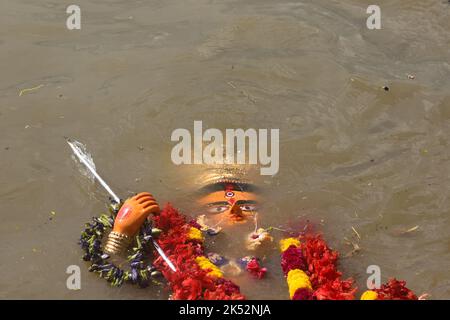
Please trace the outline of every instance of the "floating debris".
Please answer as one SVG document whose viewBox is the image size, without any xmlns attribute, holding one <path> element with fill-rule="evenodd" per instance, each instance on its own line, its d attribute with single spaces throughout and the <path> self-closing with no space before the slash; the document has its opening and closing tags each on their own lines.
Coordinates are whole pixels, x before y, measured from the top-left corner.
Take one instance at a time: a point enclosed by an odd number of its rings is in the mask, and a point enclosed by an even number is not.
<svg viewBox="0 0 450 320">
<path fill-rule="evenodd" d="M 56 216 L 56 212 L 55 211 L 51 211 L 50 214 L 49 220 L 53 220 L 53 216 L 54 218 Z"/>
<path fill-rule="evenodd" d="M 353 227 L 351 227 L 354 233 L 355 233 L 359 240 L 361 240 L 361 237 L 357 230 L 352 226 Z"/>
<path fill-rule="evenodd" d="M 361 248 L 358 243 L 345 237 L 343 238 L 346 245 L 352 246 L 352 250 L 343 256 L 346 258 L 350 257 L 356 254 L 360 251 L 361 251 Z M 352 226 L 352 230 L 355 234 L 358 239 L 357 241 L 361 241 L 361 237 L 357 230 Z"/>
<path fill-rule="evenodd" d="M 361 250 L 361 248 L 357 243 L 353 242 L 348 241 L 350 242 L 347 243 L 353 246 L 353 249 L 349 252 L 347 254 L 346 253 L 344 257 L 349 258 L 347 257 L 351 257 L 356 254 Z"/>
<path fill-rule="evenodd" d="M 413 232 L 419 229 L 419 226 L 417 225 L 403 232 L 404 233 L 408 233 Z"/>
<path fill-rule="evenodd" d="M 28 92 L 34 91 L 39 89 L 43 87 L 45 85 L 41 84 L 40 85 L 30 88 L 22 89 L 19 93 L 19 97 Z"/>
<path fill-rule="evenodd" d="M 419 225 L 416 225 L 416 226 L 406 229 L 399 228 L 395 230 L 392 232 L 394 236 L 401 236 L 405 235 L 410 234 L 419 230 Z"/>
<path fill-rule="evenodd" d="M 400 234 L 407 234 L 418 230 L 419 229 L 419 225 L 417 225 L 413 227 L 406 230 L 400 231 Z"/>
<path fill-rule="evenodd" d="M 391 89 L 387 86 L 383 86 L 383 88 L 382 86 L 383 90 L 388 91 Z"/>
</svg>

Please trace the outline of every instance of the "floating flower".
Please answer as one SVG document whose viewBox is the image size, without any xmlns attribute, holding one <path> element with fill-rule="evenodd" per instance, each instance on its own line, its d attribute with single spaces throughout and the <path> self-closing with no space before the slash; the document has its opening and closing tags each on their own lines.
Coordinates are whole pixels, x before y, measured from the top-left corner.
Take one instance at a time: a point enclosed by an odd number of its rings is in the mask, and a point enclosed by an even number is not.
<svg viewBox="0 0 450 320">
<path fill-rule="evenodd" d="M 255 258 L 253 258 L 247 263 L 246 270 L 255 277 L 259 279 L 262 279 L 266 273 L 267 271 L 267 269 L 261 266 L 257 259 Z"/>
<path fill-rule="evenodd" d="M 288 238 L 280 240 L 280 244 L 279 242 L 281 252 L 283 252 L 289 248 L 290 246 L 299 247 L 301 243 L 300 242 L 297 238 Z"/>
<path fill-rule="evenodd" d="M 210 261 L 215 265 L 217 266 L 221 266 L 227 263 L 228 263 L 228 259 L 216 253 L 208 253 L 207 256 Z"/>
<path fill-rule="evenodd" d="M 255 250 L 264 243 L 273 241 L 273 239 L 270 235 L 268 231 L 262 228 L 259 228 L 258 230 L 249 234 L 247 238 L 246 246 L 248 250 Z"/>
</svg>

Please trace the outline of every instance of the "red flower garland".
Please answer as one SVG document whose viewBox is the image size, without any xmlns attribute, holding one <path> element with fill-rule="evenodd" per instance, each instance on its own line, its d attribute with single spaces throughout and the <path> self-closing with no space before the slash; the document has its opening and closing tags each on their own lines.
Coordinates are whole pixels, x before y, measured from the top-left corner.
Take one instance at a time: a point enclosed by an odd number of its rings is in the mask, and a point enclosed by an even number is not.
<svg viewBox="0 0 450 320">
<path fill-rule="evenodd" d="M 168 204 L 161 213 L 153 218 L 155 226 L 164 231 L 157 241 L 177 268 L 177 273 L 171 270 L 160 256 L 154 261 L 154 265 L 162 272 L 172 290 L 172 299 L 178 300 L 182 299 L 193 300 L 201 299 L 208 300 L 241 300 L 245 299 L 238 286 L 231 281 L 212 275 L 214 270 L 201 268 L 195 258 L 204 257 L 204 248 L 201 240 L 189 236 L 193 228 L 197 228 L 196 232 L 199 232 L 199 226 L 192 222 L 187 224 L 185 217 L 169 204 Z M 338 252 L 330 249 L 320 235 L 307 235 L 299 239 L 295 238 L 284 239 L 282 246 L 281 266 L 291 288 L 295 289 L 291 294 L 291 300 L 347 300 L 354 299 L 354 295 L 357 289 L 353 287 L 353 279 L 341 280 L 342 273 L 337 270 Z M 362 299 L 392 300 L 390 299 L 417 300 L 417 296 L 405 286 L 406 282 L 392 279 L 380 288 L 364 292 Z M 252 258 L 247 264 L 246 269 L 257 278 L 262 278 L 266 272 L 266 268 L 262 268 L 256 258 Z"/>
<path fill-rule="evenodd" d="M 202 269 L 195 260 L 196 258 L 204 255 L 204 248 L 201 242 L 189 238 L 189 231 L 193 226 L 187 223 L 185 217 L 169 204 L 167 204 L 160 214 L 153 218 L 155 226 L 164 231 L 158 239 L 158 243 L 177 268 L 176 273 L 171 270 L 161 257 L 155 259 L 154 264 L 162 273 L 168 282 L 172 292 L 172 299 L 177 300 L 195 300 L 199 299 L 210 300 L 242 300 L 246 298 L 240 293 L 239 286 L 228 280 L 208 275 L 211 270 Z"/>
<path fill-rule="evenodd" d="M 283 239 L 280 243 L 282 252 L 281 259 L 281 265 L 284 274 L 287 278 L 292 300 L 352 300 L 357 289 L 353 284 L 353 279 L 341 280 L 342 273 L 337 270 L 338 252 L 330 249 L 320 235 L 309 235 L 299 238 L 291 238 Z M 381 288 L 367 291 L 362 295 L 361 299 L 366 300 L 417 300 L 417 297 L 410 289 L 406 288 L 406 282 L 392 279 L 387 283 L 382 285 Z"/>
<path fill-rule="evenodd" d="M 282 253 L 281 262 L 283 273 L 287 276 L 291 270 L 302 270 L 309 278 L 310 290 L 307 283 L 303 286 L 299 285 L 291 299 L 296 300 L 310 300 L 314 299 L 321 300 L 349 300 L 354 299 L 354 294 L 357 289 L 352 287 L 353 283 L 353 279 L 341 280 L 342 273 L 337 270 L 337 266 L 338 253 L 330 249 L 320 235 L 314 236 L 304 236 L 298 246 L 292 244 Z"/>
<path fill-rule="evenodd" d="M 320 235 L 314 236 L 306 236 L 304 241 L 302 243 L 301 248 L 304 255 L 307 267 L 307 272 L 310 276 L 311 285 L 315 288 L 314 298 L 320 300 L 349 300 L 354 299 L 354 295 L 357 289 L 352 287 L 353 285 L 353 279 L 341 280 L 342 273 L 337 270 L 338 252 L 330 249 Z"/>
<path fill-rule="evenodd" d="M 301 248 L 298 248 L 294 246 L 290 246 L 288 249 L 283 252 L 281 260 L 281 264 L 283 273 L 286 277 L 290 270 L 297 269 L 305 270 L 306 269 L 305 260 Z"/>
<path fill-rule="evenodd" d="M 418 300 L 418 298 L 414 292 L 406 287 L 406 282 L 398 280 L 394 278 L 389 280 L 386 284 L 384 284 L 378 289 L 374 289 L 372 290 L 378 294 L 376 300 Z"/>
</svg>

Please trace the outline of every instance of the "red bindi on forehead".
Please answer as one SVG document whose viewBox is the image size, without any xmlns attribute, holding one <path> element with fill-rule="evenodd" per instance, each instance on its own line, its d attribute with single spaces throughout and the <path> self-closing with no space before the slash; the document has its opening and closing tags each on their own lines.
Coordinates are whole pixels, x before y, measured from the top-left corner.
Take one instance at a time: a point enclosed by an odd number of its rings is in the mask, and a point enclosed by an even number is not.
<svg viewBox="0 0 450 320">
<path fill-rule="evenodd" d="M 234 190 L 234 186 L 231 184 L 227 184 L 225 187 L 225 193 L 224 195 L 230 205 L 233 205 L 235 202 L 235 198 L 234 200 L 235 195 Z"/>
</svg>

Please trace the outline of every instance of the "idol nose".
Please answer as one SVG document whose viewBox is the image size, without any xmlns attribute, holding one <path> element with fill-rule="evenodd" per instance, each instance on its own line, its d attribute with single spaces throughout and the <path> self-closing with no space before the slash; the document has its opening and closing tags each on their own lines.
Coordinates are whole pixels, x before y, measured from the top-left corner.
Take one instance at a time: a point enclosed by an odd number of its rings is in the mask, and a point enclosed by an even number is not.
<svg viewBox="0 0 450 320">
<path fill-rule="evenodd" d="M 235 205 L 234 203 L 230 209 L 230 213 L 233 215 L 237 215 L 238 216 L 242 215 L 242 211 L 240 205 L 237 205 L 235 202 Z"/>
</svg>

